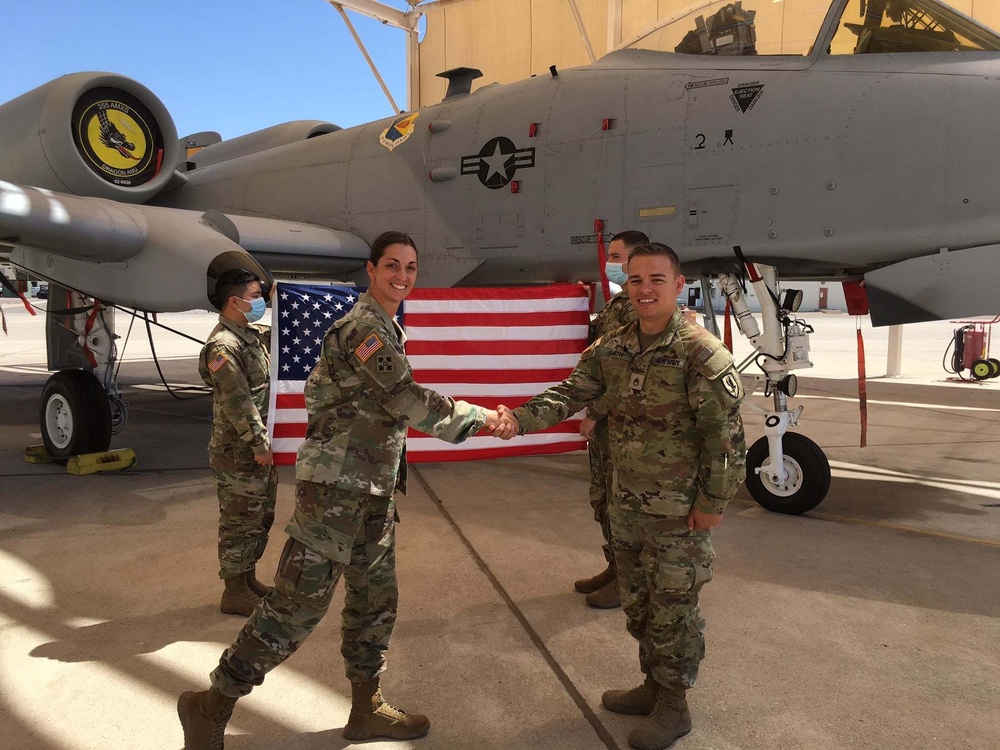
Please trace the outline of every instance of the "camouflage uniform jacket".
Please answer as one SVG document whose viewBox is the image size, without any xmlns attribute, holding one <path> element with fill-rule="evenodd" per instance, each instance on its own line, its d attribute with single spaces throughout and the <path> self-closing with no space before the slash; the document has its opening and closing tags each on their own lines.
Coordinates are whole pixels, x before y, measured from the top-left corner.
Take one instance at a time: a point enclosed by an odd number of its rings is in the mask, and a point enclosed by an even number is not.
<svg viewBox="0 0 1000 750">
<path fill-rule="evenodd" d="M 405 333 L 367 292 L 361 295 L 354 308 L 330 328 L 324 340 L 321 357 L 307 380 L 304 393 L 309 417 L 306 436 L 297 453 L 296 478 L 371 495 L 390 496 L 396 488 L 405 493 L 405 461 L 403 457 L 408 426 L 452 443 L 458 443 L 480 431 L 487 419 L 483 408 L 443 396 L 416 383 L 404 351 Z"/>
<path fill-rule="evenodd" d="M 614 332 L 637 319 L 635 311 L 627 292 L 623 291 L 610 299 L 591 321 L 588 332 L 588 344 L 592 344 L 601 337 Z M 588 408 L 586 416 L 596 421 L 603 419 L 607 413 L 606 395 L 591 404 Z"/>
<path fill-rule="evenodd" d="M 538 395 L 513 411 L 526 432 L 554 425 L 606 393 L 609 397 L 608 413 L 611 459 L 616 472 L 616 503 L 658 516 L 686 517 L 692 506 L 705 513 L 721 513 L 744 479 L 745 441 L 739 409 L 744 393 L 731 356 L 720 341 L 677 311 L 662 334 L 642 353 L 639 349 L 637 322 L 604 337 L 588 348 L 567 380 Z"/>
<path fill-rule="evenodd" d="M 210 335 L 200 354 L 199 371 L 204 382 L 213 388 L 213 427 L 209 448 L 213 468 L 232 469 L 237 464 L 247 462 L 250 450 L 257 455 L 264 455 L 271 445 L 266 427 L 270 394 L 269 367 L 270 327 L 251 324 L 241 327 L 220 315 L 218 324 Z"/>
</svg>

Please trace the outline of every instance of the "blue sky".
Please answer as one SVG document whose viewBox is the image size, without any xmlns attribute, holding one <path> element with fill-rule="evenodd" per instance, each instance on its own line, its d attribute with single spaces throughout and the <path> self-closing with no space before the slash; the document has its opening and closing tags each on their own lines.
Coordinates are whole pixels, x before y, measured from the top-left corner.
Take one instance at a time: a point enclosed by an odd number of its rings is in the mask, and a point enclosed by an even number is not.
<svg viewBox="0 0 1000 750">
<path fill-rule="evenodd" d="M 321 0 L 0 0 L 0 21 L 4 30 L 3 71 L 0 75 L 0 102 L 5 102 L 63 74 L 85 71 L 108 71 L 134 78 L 155 93 L 173 116 L 179 136 L 212 129 L 229 138 L 289 120 L 320 119 L 346 127 L 392 115 L 391 108 L 336 9 Z M 405 32 L 347 11 L 400 107 L 405 107 Z M 402 0 L 383 0 L 399 10 L 410 7 Z"/>
</svg>

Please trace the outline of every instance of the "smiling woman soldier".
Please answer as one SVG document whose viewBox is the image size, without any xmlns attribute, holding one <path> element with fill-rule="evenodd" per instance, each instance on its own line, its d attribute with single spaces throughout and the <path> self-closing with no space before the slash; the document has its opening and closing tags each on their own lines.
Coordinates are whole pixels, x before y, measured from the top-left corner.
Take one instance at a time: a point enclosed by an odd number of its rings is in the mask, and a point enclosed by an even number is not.
<svg viewBox="0 0 1000 750">
<path fill-rule="evenodd" d="M 262 683 L 264 676 L 296 650 L 327 612 L 337 582 L 343 573 L 346 591 L 341 649 L 352 688 L 352 709 L 343 735 L 351 741 L 379 737 L 397 740 L 416 738 L 429 731 L 429 719 L 395 709 L 382 698 L 379 682 L 396 616 L 398 594 L 395 575 L 394 490 L 405 491 L 404 443 L 408 426 L 456 444 L 487 426 L 492 430 L 498 421 L 496 412 L 438 394 L 415 383 L 403 347 L 405 336 L 393 317 L 413 287 L 417 274 L 417 252 L 412 239 L 401 232 L 386 232 L 373 241 L 367 272 L 372 284 L 350 312 L 327 331 L 319 361 L 306 382 L 304 394 L 309 417 L 305 441 L 299 449 L 296 467 L 296 510 L 286 530 L 289 536 L 278 565 L 273 592 L 263 599 L 211 676 L 212 687 L 204 692 L 184 692 L 177 703 L 187 750 L 221 750 L 225 728 L 237 699 Z"/>
</svg>

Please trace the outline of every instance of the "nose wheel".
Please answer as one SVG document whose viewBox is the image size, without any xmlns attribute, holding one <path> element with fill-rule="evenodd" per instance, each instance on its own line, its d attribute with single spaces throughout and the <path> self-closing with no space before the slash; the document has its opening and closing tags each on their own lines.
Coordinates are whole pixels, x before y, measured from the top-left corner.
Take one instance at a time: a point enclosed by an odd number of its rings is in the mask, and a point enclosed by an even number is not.
<svg viewBox="0 0 1000 750">
<path fill-rule="evenodd" d="M 755 442 L 747 452 L 746 471 L 746 487 L 756 502 L 766 509 L 775 512 L 795 515 L 804 513 L 816 507 L 826 496 L 831 484 L 831 472 L 829 462 L 821 448 L 813 441 L 799 433 L 787 432 L 782 436 L 782 471 L 772 467 L 768 439 L 764 437 Z"/>
</svg>

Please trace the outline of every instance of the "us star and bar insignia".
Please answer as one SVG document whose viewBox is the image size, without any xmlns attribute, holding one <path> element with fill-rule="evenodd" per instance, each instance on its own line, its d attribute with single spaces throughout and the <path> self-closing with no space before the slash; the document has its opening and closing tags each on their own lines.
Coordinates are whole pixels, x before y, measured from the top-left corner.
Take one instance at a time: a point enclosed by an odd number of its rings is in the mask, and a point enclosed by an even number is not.
<svg viewBox="0 0 1000 750">
<path fill-rule="evenodd" d="M 463 156 L 461 160 L 461 175 L 475 174 L 483 185 L 491 190 L 506 187 L 513 179 L 518 169 L 526 169 L 535 167 L 535 147 L 518 149 L 511 139 L 502 136 L 493 138 L 484 145 L 478 154 Z"/>
<path fill-rule="evenodd" d="M 383 346 L 383 343 L 377 334 L 373 333 L 363 341 L 354 351 L 355 355 L 358 356 L 359 360 L 363 363 L 367 362 L 372 355 Z"/>
</svg>

